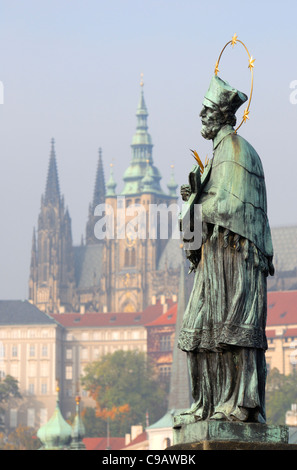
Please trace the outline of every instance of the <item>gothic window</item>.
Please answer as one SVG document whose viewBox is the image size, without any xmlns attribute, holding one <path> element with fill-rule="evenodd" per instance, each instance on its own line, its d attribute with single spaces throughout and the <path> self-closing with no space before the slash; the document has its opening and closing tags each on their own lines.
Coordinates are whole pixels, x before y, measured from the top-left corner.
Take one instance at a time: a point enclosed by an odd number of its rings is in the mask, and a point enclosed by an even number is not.
<svg viewBox="0 0 297 470">
<path fill-rule="evenodd" d="M 126 248 L 125 253 L 125 266 L 128 266 L 126 267 L 130 266 L 130 253 L 128 248 Z"/>
<path fill-rule="evenodd" d="M 42 259 L 43 257 L 43 262 L 48 262 L 48 250 L 49 244 L 47 239 L 46 238 L 43 242 L 43 254 Z"/>
<path fill-rule="evenodd" d="M 136 255 L 135 248 L 132 248 L 131 253 L 131 264 L 129 265 L 134 266 L 136 265 Z"/>
<path fill-rule="evenodd" d="M 125 260 L 124 262 L 126 267 L 129 267 L 136 266 L 136 252 L 134 246 L 132 249 L 126 248 L 125 253 Z"/>
</svg>

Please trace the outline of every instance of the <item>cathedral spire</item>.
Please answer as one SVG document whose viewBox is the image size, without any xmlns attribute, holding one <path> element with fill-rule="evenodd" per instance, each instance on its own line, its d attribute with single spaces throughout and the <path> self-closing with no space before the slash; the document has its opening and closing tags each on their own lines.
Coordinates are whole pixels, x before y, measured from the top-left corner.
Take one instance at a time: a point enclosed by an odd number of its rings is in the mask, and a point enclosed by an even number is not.
<svg viewBox="0 0 297 470">
<path fill-rule="evenodd" d="M 140 85 L 141 87 L 140 93 L 140 97 L 136 113 L 137 121 L 136 132 L 132 140 L 132 161 L 139 162 L 146 162 L 148 159 L 150 163 L 153 163 L 152 156 L 152 148 L 153 146 L 151 137 L 148 131 L 148 125 L 147 123 L 148 113 L 144 97 L 144 89 L 143 76 L 142 76 Z"/>
<path fill-rule="evenodd" d="M 97 170 L 95 184 L 94 191 L 92 208 L 94 209 L 96 206 L 105 202 L 105 192 L 106 190 L 105 185 L 105 181 L 103 165 L 102 158 L 102 150 L 103 149 L 99 148 L 99 154 Z"/>
<path fill-rule="evenodd" d="M 60 203 L 60 192 L 58 174 L 56 159 L 55 148 L 55 142 L 53 138 L 51 140 L 51 148 L 49 164 L 47 178 L 45 194 L 44 200 L 45 204 L 51 203 L 55 204 Z"/>
<path fill-rule="evenodd" d="M 92 244 L 96 244 L 102 241 L 95 238 L 94 231 L 94 227 L 98 219 L 98 217 L 94 215 L 94 211 L 97 206 L 105 203 L 106 191 L 104 172 L 103 166 L 102 155 L 102 150 L 103 149 L 99 148 L 99 154 L 96 175 L 95 184 L 92 203 L 89 204 L 89 213 L 87 222 L 86 227 L 86 245 Z"/>
<path fill-rule="evenodd" d="M 31 254 L 31 267 L 32 269 L 36 267 L 37 263 L 37 252 L 36 241 L 36 237 L 35 226 L 33 229 L 32 243 Z"/>
<path fill-rule="evenodd" d="M 124 183 L 124 187 L 121 193 L 123 195 L 129 195 L 142 193 L 143 182 L 147 183 L 147 178 L 143 181 L 144 177 L 150 173 L 152 181 L 150 183 L 150 192 L 161 195 L 164 195 L 160 185 L 161 175 L 159 171 L 153 164 L 152 152 L 153 146 L 151 137 L 148 131 L 148 127 L 147 123 L 148 113 L 144 97 L 144 90 L 143 75 L 141 75 L 140 92 L 140 97 L 136 113 L 137 121 L 136 131 L 133 137 L 131 146 L 132 150 L 132 158 L 129 166 L 126 170 L 123 177 Z M 147 186 L 145 186 L 145 190 L 147 190 Z"/>
<path fill-rule="evenodd" d="M 29 282 L 29 299 L 34 302 L 36 301 L 36 283 L 38 279 L 38 264 L 37 253 L 36 238 L 35 227 L 33 230 L 32 242 L 31 255 L 30 269 Z"/>
</svg>

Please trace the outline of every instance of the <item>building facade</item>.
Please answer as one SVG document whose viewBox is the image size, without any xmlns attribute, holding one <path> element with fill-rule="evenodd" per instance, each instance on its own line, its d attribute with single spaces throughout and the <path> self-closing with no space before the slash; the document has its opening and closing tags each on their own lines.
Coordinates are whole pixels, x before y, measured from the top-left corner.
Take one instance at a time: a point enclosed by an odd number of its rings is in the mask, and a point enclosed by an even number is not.
<svg viewBox="0 0 297 470">
<path fill-rule="evenodd" d="M 85 241 L 79 246 L 73 246 L 70 215 L 64 204 L 64 197 L 60 195 L 60 190 L 54 141 L 52 140 L 50 158 L 45 192 L 42 197 L 37 229 L 33 234 L 29 286 L 29 300 L 44 312 L 53 313 L 88 311 L 101 312 L 134 312 L 141 311 L 161 296 L 171 297 L 177 291 L 179 271 L 182 255 L 180 247 L 180 239 L 172 237 L 172 221 L 177 213 L 177 185 L 174 179 L 173 170 L 165 193 L 161 186 L 161 175 L 153 160 L 153 146 L 147 123 L 148 113 L 145 102 L 142 82 L 139 102 L 136 113 L 137 125 L 131 144 L 132 156 L 130 163 L 123 176 L 124 189 L 117 194 L 112 169 L 107 183 L 105 180 L 101 149 L 99 155 L 93 199 L 89 206 L 89 210 Z M 102 220 L 111 215 L 112 219 L 113 237 L 102 238 L 98 233 Z M 95 208 L 105 203 L 104 215 L 98 215 Z M 124 230 L 119 234 L 119 221 Z"/>
<path fill-rule="evenodd" d="M 61 377 L 63 365 L 63 352 L 62 347 L 63 327 L 50 317 L 42 312 L 27 301 L 0 301 L 0 370 L 1 378 L 11 375 L 17 380 L 22 399 L 14 399 L 10 400 L 4 416 L 5 429 L 13 429 L 21 423 L 34 428 L 38 425 L 45 423 L 54 410 L 55 406 L 57 377 Z"/>
<path fill-rule="evenodd" d="M 94 407 L 95 403 L 81 387 L 80 382 L 87 364 L 117 350 L 130 351 L 139 351 L 147 354 L 147 333 L 146 324 L 150 323 L 160 316 L 168 308 L 168 304 L 159 302 L 140 312 L 98 313 L 74 313 L 49 315 L 43 312 L 27 301 L 0 301 L 0 375 L 2 379 L 11 374 L 17 381 L 22 398 L 10 400 L 2 421 L 7 433 L 21 424 L 37 429 L 46 423 L 55 410 L 57 395 L 57 383 L 59 387 L 59 402 L 63 415 L 67 419 L 75 414 L 75 398 L 78 393 L 82 396 L 81 407 L 89 406 Z"/>
<path fill-rule="evenodd" d="M 281 373 L 287 375 L 296 371 L 297 359 L 297 290 L 289 291 L 277 291 L 268 293 L 268 308 L 266 332 L 268 343 L 268 349 L 266 355 L 268 370 L 275 368 Z"/>
</svg>

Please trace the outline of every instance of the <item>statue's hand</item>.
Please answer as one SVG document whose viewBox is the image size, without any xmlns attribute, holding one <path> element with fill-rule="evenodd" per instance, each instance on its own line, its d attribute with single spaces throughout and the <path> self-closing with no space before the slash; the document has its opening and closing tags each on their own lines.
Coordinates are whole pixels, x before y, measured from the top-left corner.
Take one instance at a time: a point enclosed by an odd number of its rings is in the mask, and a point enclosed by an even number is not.
<svg viewBox="0 0 297 470">
<path fill-rule="evenodd" d="M 193 270 L 195 272 L 198 266 L 200 259 L 201 255 L 201 251 L 200 249 L 198 250 L 193 250 L 195 251 L 187 250 L 186 251 L 186 256 L 187 258 L 190 262 L 190 268 L 189 272 L 190 274 Z"/>
<path fill-rule="evenodd" d="M 188 201 L 189 198 L 191 194 L 191 189 L 190 185 L 186 184 L 184 184 L 183 186 L 182 184 L 180 191 L 182 198 L 183 201 Z"/>
</svg>

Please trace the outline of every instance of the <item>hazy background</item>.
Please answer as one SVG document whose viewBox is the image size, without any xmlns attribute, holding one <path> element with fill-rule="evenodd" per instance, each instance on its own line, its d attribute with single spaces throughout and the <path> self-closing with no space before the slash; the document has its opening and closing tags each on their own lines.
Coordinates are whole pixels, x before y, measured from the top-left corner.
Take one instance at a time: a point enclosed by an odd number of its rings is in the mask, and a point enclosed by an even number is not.
<svg viewBox="0 0 297 470">
<path fill-rule="evenodd" d="M 74 242 L 78 245 L 85 232 L 89 203 L 92 199 L 98 155 L 98 147 L 102 147 L 106 181 L 109 175 L 109 164 L 113 162 L 119 192 L 122 188 L 122 175 L 131 159 L 130 143 L 136 127 L 135 114 L 139 98 L 140 72 L 144 73 L 144 94 L 149 113 L 149 131 L 154 142 L 153 159 L 163 176 L 162 188 L 167 190 L 171 163 L 175 165 L 176 180 L 180 184 L 187 182 L 187 175 L 194 161 L 188 149 L 195 148 L 202 158 L 212 155 L 212 144 L 201 137 L 199 113 L 203 97 L 213 73 L 215 63 L 223 46 L 237 33 L 255 59 L 253 97 L 250 110 L 250 119 L 238 132 L 253 145 L 261 156 L 266 176 L 270 220 L 271 226 L 296 225 L 297 167 L 296 143 L 297 133 L 297 105 L 290 103 L 290 83 L 297 78 L 297 1 L 255 1 L 137 0 L 5 0 L 0 2 L 0 78 L 4 86 L 4 104 L 0 105 L 0 191 L 1 213 L 0 250 L 0 299 L 23 299 L 27 297 L 32 231 L 37 224 L 41 195 L 45 189 L 51 138 L 55 138 L 61 192 L 70 211 Z M 246 52 L 238 43 L 234 48 L 228 47 L 221 60 L 219 75 L 249 95 L 250 77 Z M 243 108 L 237 114 L 241 121 Z"/>
</svg>

